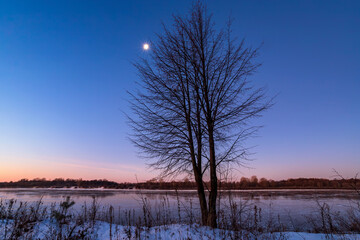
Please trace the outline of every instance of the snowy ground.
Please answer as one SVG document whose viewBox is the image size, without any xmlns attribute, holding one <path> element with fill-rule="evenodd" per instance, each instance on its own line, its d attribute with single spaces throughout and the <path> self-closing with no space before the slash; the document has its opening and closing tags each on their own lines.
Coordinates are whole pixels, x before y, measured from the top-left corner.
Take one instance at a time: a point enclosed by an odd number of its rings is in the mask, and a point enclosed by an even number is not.
<svg viewBox="0 0 360 240">
<path fill-rule="evenodd" d="M 334 239 L 343 240 L 347 239 L 356 240 L 360 240 L 360 234 L 335 235 L 317 234 L 313 233 L 293 232 L 275 233 L 257 234 L 255 235 L 251 233 L 244 232 L 236 234 L 235 232 L 221 230 L 219 229 L 213 229 L 196 225 L 182 225 L 176 224 L 174 225 L 153 227 L 142 232 L 140 239 L 159 240 L 157 239 L 166 240 L 179 240 L 198 239 L 207 240 L 230 239 L 277 239 L 300 240 L 308 239 L 311 240 Z M 98 240 L 109 239 L 110 233 L 110 227 L 108 223 L 99 223 L 98 228 Z M 119 230 L 117 236 L 113 235 L 114 239 L 129 239 L 129 228 L 118 226 Z M 131 232 L 135 232 L 133 228 Z"/>
<path fill-rule="evenodd" d="M 360 240 L 360 234 L 341 234 L 343 235 L 297 232 L 283 232 L 265 233 L 241 231 L 230 231 L 219 229 L 213 229 L 195 224 L 190 225 L 182 224 L 173 224 L 161 226 L 155 226 L 150 228 L 130 226 L 125 226 L 113 224 L 111 226 L 108 222 L 98 221 L 93 223 L 89 222 L 84 222 L 80 225 L 75 222 L 69 222 L 61 226 L 49 220 L 38 222 L 29 229 L 24 231 L 23 229 L 19 232 L 13 229 L 19 229 L 19 225 L 13 220 L 0 220 L 0 240 L 16 239 L 20 240 L 37 239 L 44 239 L 48 240 L 55 239 L 72 239 L 103 240 L 135 240 L 139 239 L 154 240 L 190 240 L 194 239 L 205 240 L 235 240 L 239 239 L 244 240 L 304 240 Z"/>
<path fill-rule="evenodd" d="M 195 225 L 190 225 L 176 224 L 164 226 L 158 226 L 150 228 L 139 228 L 126 226 L 114 225 L 110 227 L 109 223 L 97 221 L 87 232 L 87 239 L 102 240 L 107 240 L 111 239 L 116 240 L 135 239 L 160 240 L 190 240 L 194 239 L 207 240 L 216 240 L 239 239 L 248 240 L 252 239 L 263 240 L 302 240 L 306 239 L 311 240 L 325 240 L 329 239 L 338 240 L 360 240 L 360 234 L 332 235 L 310 233 L 298 232 L 292 232 L 260 233 L 256 234 L 247 232 L 235 232 L 218 229 L 212 229 L 194 224 Z M 35 227 L 36 233 L 29 238 L 29 236 L 20 239 L 53 239 L 51 235 L 54 231 L 54 225 L 44 222 Z M 0 235 L 3 234 L 4 229 L 0 229 Z M 74 232 L 78 231 L 76 228 Z M 68 234 L 65 232 L 64 236 Z"/>
</svg>

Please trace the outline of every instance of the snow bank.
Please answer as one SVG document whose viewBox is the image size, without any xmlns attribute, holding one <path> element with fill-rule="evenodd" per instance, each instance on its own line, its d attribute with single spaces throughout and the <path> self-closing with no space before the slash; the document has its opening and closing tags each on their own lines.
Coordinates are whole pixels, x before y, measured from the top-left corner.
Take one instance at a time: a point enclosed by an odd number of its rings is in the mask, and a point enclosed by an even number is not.
<svg viewBox="0 0 360 240">
<path fill-rule="evenodd" d="M 252 240 L 250 239 L 265 240 L 326 240 L 330 239 L 335 240 L 360 240 L 360 234 L 331 235 L 299 232 L 286 232 L 264 233 L 237 232 L 218 229 L 213 229 L 195 224 L 191 225 L 179 224 L 175 224 L 163 226 L 157 226 L 149 228 L 141 227 L 116 225 L 114 224 L 111 225 L 106 222 L 98 221 L 93 225 L 86 224 L 78 228 L 72 228 L 77 224 L 69 225 L 69 228 L 59 229 L 57 225 L 52 223 L 49 221 L 43 221 L 34 226 L 32 233 L 28 233 L 16 239 L 49 239 L 49 237 L 59 236 L 59 232 L 64 236 L 68 236 L 69 230 L 73 231 L 73 233 L 80 232 L 85 233 L 86 239 L 103 240 L 115 239 L 118 240 L 132 239 L 163 240 L 193 240 L 197 239 L 206 240 L 216 240 L 237 239 Z M 6 222 L 1 220 L 0 225 L 0 239 L 11 239 L 10 235 L 4 237 L 5 226 L 8 225 L 11 229 L 12 220 Z"/>
<path fill-rule="evenodd" d="M 158 226 L 147 229 L 142 229 L 140 235 L 140 239 L 157 240 L 159 239 L 164 240 L 179 240 L 198 239 L 207 240 L 230 239 L 274 239 L 302 240 L 306 239 L 313 240 L 324 240 L 326 239 L 343 240 L 347 239 L 352 240 L 360 240 L 360 234 L 332 235 L 310 233 L 298 232 L 267 233 L 253 235 L 253 233 L 245 232 L 241 232 L 235 233 L 235 232 L 218 229 L 212 229 L 207 227 L 196 225 L 191 225 L 173 224 L 175 225 L 162 226 Z M 116 225 L 112 226 L 113 238 L 116 239 L 137 239 L 135 235 L 136 227 L 127 227 Z M 97 240 L 110 239 L 110 224 L 101 222 L 98 223 Z"/>
</svg>

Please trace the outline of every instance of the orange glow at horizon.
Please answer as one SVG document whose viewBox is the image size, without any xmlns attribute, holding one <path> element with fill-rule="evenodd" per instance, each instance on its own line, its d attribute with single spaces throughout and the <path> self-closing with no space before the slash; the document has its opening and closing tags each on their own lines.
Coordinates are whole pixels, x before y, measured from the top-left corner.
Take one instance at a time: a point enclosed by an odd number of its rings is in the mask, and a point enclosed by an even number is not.
<svg viewBox="0 0 360 240">
<path fill-rule="evenodd" d="M 49 180 L 57 178 L 63 178 L 91 180 L 96 179 L 105 179 L 117 182 L 137 182 L 146 181 L 159 175 L 158 172 L 153 171 L 146 168 L 145 164 L 139 165 L 129 165 L 118 163 L 93 162 L 89 161 L 69 159 L 65 160 L 60 160 L 55 158 L 50 160 L 43 160 L 25 159 L 13 157 L 7 158 L 0 156 L 0 182 L 18 181 L 24 179 L 45 178 Z M 330 166 L 327 170 L 320 164 L 314 164 L 311 168 L 305 165 L 301 167 L 291 168 L 286 165 L 275 168 L 270 164 L 260 165 L 254 164 L 255 169 L 247 168 L 241 169 L 241 172 L 234 172 L 232 180 L 237 181 L 242 177 L 250 177 L 255 175 L 259 178 L 263 177 L 274 180 L 281 180 L 291 178 L 334 178 L 334 173 Z M 334 166 L 333 168 L 340 172 L 346 178 L 351 178 L 355 176 L 356 172 L 349 167 Z M 177 178 L 181 180 L 184 176 Z"/>
<path fill-rule="evenodd" d="M 145 181 L 153 177 L 153 174 L 146 173 L 146 169 L 138 166 L 129 166 L 118 164 L 110 164 L 85 163 L 81 162 L 73 163 L 69 163 L 35 160 L 2 161 L 0 160 L 1 165 L 0 172 L 0 182 L 17 181 L 23 179 L 45 178 L 49 180 L 57 178 L 65 178 L 90 180 L 95 179 L 105 179 L 118 182 L 136 182 L 138 177 L 138 181 Z"/>
</svg>

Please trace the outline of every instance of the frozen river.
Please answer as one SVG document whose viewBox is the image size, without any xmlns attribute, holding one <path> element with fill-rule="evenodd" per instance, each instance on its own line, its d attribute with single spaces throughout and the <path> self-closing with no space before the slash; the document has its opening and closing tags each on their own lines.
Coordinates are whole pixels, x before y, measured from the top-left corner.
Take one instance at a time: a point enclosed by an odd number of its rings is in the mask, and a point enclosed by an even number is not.
<svg viewBox="0 0 360 240">
<path fill-rule="evenodd" d="M 153 211 L 170 211 L 168 212 L 176 217 L 179 213 L 182 215 L 197 214 L 199 210 L 199 206 L 196 191 L 179 191 L 177 192 L 169 190 L 119 190 L 85 189 L 0 189 L 0 199 L 5 200 L 14 199 L 18 202 L 35 202 L 41 199 L 45 206 L 49 206 L 54 203 L 58 204 L 69 196 L 75 203 L 74 210 L 79 212 L 84 205 L 90 206 L 94 199 L 100 207 L 104 209 L 112 206 L 119 212 L 132 211 L 139 215 L 143 210 L 143 204 L 145 200 Z M 348 190 L 238 190 L 229 192 L 220 192 L 221 198 L 218 206 L 222 209 L 227 209 L 231 202 L 236 203 L 239 208 L 244 207 L 250 212 L 255 208 L 260 209 L 263 219 L 268 219 L 273 218 L 287 223 L 291 222 L 297 225 L 308 222 L 308 217 L 315 214 L 320 214 L 319 209 L 325 202 L 332 212 L 346 213 L 360 201 L 360 197 L 356 192 Z"/>
</svg>

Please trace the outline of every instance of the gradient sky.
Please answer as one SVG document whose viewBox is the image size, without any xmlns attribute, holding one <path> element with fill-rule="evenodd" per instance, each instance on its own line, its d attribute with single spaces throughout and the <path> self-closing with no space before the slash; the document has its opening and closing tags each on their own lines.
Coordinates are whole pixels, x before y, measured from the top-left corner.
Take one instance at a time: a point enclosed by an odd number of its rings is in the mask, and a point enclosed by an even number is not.
<svg viewBox="0 0 360 240">
<path fill-rule="evenodd" d="M 188 12 L 192 1 L 148 1 L 12 1 L 0 0 L 0 181 L 15 180 L 38 177 L 53 178 L 57 177 L 90 179 L 101 178 L 118 181 L 142 181 L 157 175 L 146 168 L 145 160 L 138 157 L 137 151 L 127 139 L 130 129 L 122 112 L 129 112 L 127 91 L 135 90 L 136 71 L 130 63 L 140 55 L 146 54 L 141 47 L 144 42 L 154 39 L 155 33 L 161 32 L 161 21 L 169 25 L 173 13 L 182 15 Z M 266 85 L 270 95 L 279 94 L 274 107 L 266 113 L 257 123 L 264 125 L 257 137 L 248 142 L 248 146 L 255 146 L 253 160 L 247 164 L 250 168 L 244 168 L 235 173 L 236 177 L 255 175 L 275 179 L 294 177 L 332 177 L 334 168 L 346 177 L 353 177 L 360 169 L 360 1 L 267 1 L 209 0 L 207 9 L 214 13 L 214 19 L 218 27 L 222 27 L 230 14 L 234 19 L 233 34 L 241 38 L 245 37 L 249 45 L 258 46 L 264 42 L 259 60 L 263 65 L 253 79 L 256 85 Z"/>
</svg>

